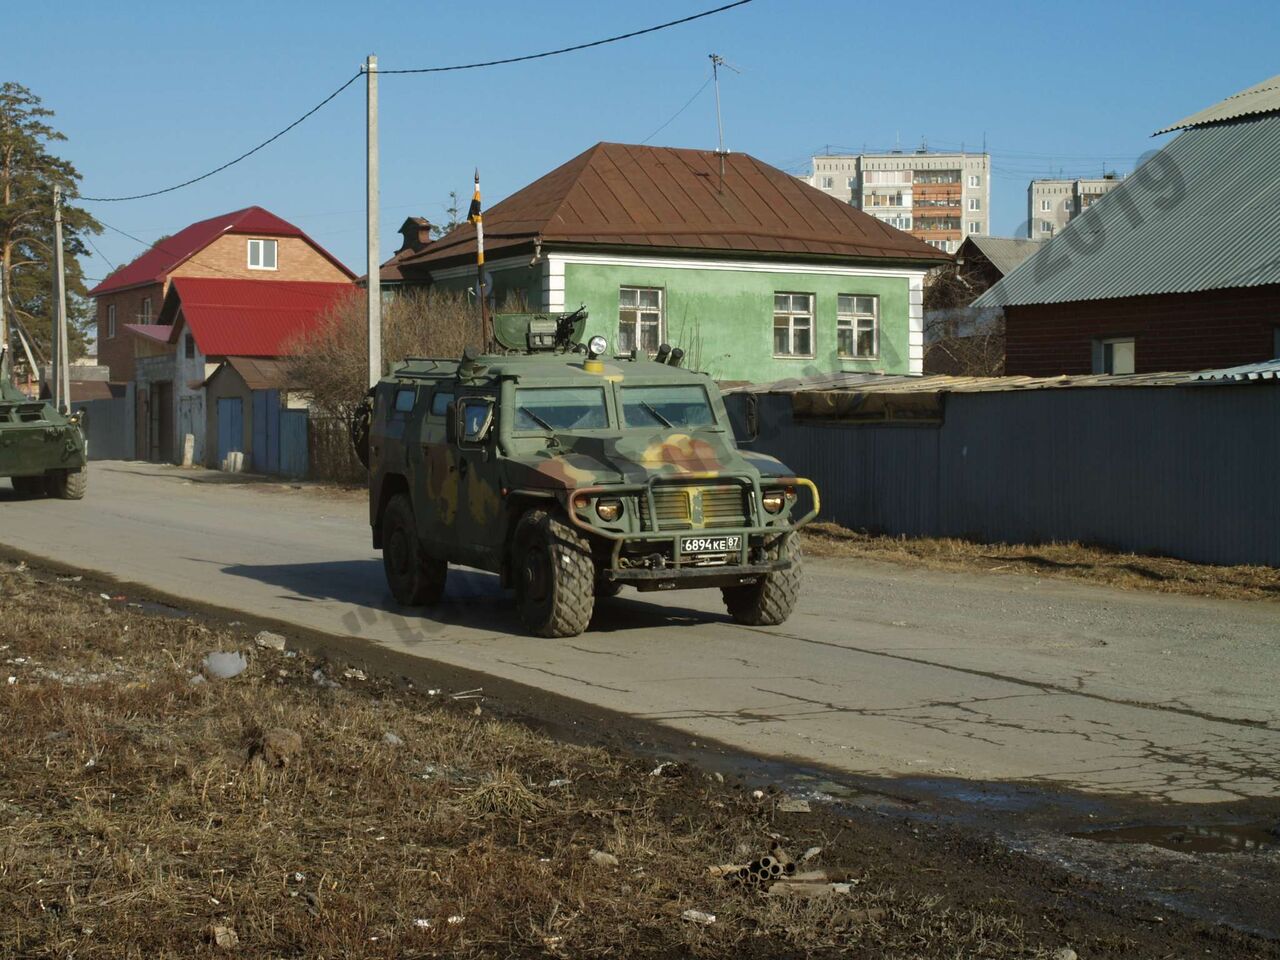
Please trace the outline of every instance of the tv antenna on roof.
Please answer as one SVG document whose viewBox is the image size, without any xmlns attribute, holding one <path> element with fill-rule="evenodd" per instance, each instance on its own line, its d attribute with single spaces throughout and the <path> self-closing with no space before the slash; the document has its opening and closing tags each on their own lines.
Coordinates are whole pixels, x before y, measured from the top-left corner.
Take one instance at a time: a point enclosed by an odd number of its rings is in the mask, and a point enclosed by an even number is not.
<svg viewBox="0 0 1280 960">
<path fill-rule="evenodd" d="M 719 66 L 724 66 L 736 73 L 742 73 L 739 69 L 726 62 L 723 57 L 712 52 L 709 56 L 713 70 L 713 80 L 715 88 L 715 92 L 718 138 L 718 148 L 716 153 L 720 160 L 720 191 L 722 193 L 725 173 L 725 158 L 727 154 L 724 144 L 723 127 L 718 72 Z"/>
</svg>

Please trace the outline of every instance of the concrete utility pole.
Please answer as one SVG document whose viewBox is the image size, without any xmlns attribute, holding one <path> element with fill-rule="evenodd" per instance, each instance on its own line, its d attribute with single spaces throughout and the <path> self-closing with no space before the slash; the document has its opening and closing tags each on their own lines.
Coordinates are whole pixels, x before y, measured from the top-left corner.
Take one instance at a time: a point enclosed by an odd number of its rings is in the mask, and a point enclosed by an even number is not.
<svg viewBox="0 0 1280 960">
<path fill-rule="evenodd" d="M 51 394 L 54 405 L 65 414 L 70 410 L 69 357 L 67 339 L 67 313 L 62 225 L 61 187 L 54 186 L 54 250 L 55 258 L 53 284 L 54 290 L 51 362 Z"/>
<path fill-rule="evenodd" d="M 367 82 L 367 269 L 368 369 L 369 387 L 375 386 L 382 374 L 381 341 L 381 298 L 380 285 L 379 222 L 377 64 L 376 55 L 369 55 L 364 66 Z"/>
</svg>

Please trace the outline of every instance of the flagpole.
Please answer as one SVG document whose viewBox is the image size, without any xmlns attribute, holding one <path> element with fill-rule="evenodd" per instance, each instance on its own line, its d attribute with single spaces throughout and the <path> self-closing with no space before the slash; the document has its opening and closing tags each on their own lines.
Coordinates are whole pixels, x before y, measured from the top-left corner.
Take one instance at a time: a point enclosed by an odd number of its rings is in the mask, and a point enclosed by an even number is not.
<svg viewBox="0 0 1280 960">
<path fill-rule="evenodd" d="M 491 319 L 485 282 L 483 222 L 479 172 L 476 168 L 474 180 L 474 193 L 468 217 L 474 224 L 476 228 L 477 254 L 477 293 L 479 298 L 482 324 L 482 335 L 486 352 L 492 349 Z"/>
</svg>

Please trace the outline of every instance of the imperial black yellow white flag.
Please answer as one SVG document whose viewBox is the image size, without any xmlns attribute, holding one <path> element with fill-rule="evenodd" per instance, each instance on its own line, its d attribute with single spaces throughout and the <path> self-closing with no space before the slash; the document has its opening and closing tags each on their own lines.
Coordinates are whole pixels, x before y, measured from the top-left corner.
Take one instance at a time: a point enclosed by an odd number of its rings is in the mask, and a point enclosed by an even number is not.
<svg viewBox="0 0 1280 960">
<path fill-rule="evenodd" d="M 477 265 L 483 265 L 484 261 L 483 230 L 483 223 L 481 203 L 480 178 L 477 167 L 475 174 L 475 188 L 468 214 L 468 220 L 476 225 L 477 237 Z"/>
</svg>

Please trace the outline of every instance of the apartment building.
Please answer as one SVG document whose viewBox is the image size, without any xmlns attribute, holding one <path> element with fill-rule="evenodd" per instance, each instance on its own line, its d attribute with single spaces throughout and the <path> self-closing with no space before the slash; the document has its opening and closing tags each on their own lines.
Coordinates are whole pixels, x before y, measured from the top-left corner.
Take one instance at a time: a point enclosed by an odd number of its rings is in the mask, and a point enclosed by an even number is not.
<svg viewBox="0 0 1280 960">
<path fill-rule="evenodd" d="M 854 206 L 892 226 L 905 231 L 947 253 L 954 253 L 967 236 L 990 234 L 990 156 L 985 153 L 940 153 L 921 149 L 912 153 L 902 152 L 818 155 L 812 158 L 812 174 L 805 179 L 811 185 Z"/>
<path fill-rule="evenodd" d="M 1114 174 L 1107 174 L 1099 178 L 1043 179 L 1031 180 L 1028 190 L 1028 237 L 1037 240 L 1047 239 L 1059 232 L 1071 219 L 1080 214 L 1121 182 L 1121 178 Z"/>
</svg>

